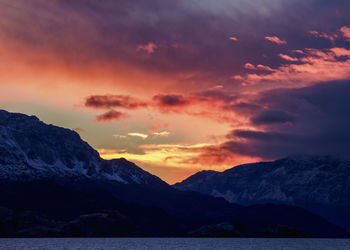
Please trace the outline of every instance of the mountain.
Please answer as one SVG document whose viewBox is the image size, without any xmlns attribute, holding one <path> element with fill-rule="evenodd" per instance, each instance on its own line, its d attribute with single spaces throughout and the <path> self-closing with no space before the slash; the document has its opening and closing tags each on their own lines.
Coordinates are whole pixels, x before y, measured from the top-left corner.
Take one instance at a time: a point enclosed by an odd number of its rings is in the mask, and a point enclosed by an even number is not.
<svg viewBox="0 0 350 250">
<path fill-rule="evenodd" d="M 200 172 L 179 183 L 175 184 L 174 187 L 180 190 L 190 190 L 218 197 L 224 197 L 228 202 L 244 205 L 261 204 L 268 203 L 287 204 L 302 207 L 323 216 L 333 222 L 350 230 L 350 161 L 329 156 L 295 156 L 271 162 L 264 162 L 237 166 L 223 172 L 207 171 Z"/>
<path fill-rule="evenodd" d="M 96 151 L 80 138 L 79 134 L 71 130 L 51 125 L 47 125 L 34 116 L 28 116 L 16 113 L 10 113 L 3 110 L 0 110 L 0 178 L 1 181 L 27 181 L 55 179 L 57 181 L 65 181 L 73 179 L 86 180 L 106 180 L 129 184 L 143 184 L 159 186 L 167 186 L 167 184 L 157 177 L 143 170 L 134 164 L 124 159 L 105 160 L 100 157 L 97 151 Z"/>
<path fill-rule="evenodd" d="M 157 177 L 143 170 L 125 159 L 103 160 L 96 151 L 80 138 L 76 132 L 44 123 L 33 116 L 0 111 L 0 237 L 43 236 L 51 237 L 74 236 L 78 237 L 95 236 L 145 236 L 160 237 L 179 236 L 183 237 L 191 236 L 290 237 L 349 237 L 343 229 L 304 209 L 292 206 L 267 204 L 248 206 L 243 206 L 230 203 L 224 199 L 189 191 L 180 191 L 170 186 Z"/>
</svg>

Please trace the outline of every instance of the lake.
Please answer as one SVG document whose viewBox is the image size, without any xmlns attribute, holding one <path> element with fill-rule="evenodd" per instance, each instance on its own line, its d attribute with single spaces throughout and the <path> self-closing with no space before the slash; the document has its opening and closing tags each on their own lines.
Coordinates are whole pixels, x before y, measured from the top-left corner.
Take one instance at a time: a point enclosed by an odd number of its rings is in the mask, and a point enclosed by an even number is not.
<svg viewBox="0 0 350 250">
<path fill-rule="evenodd" d="M 53 250 L 57 249 L 67 250 L 69 249 L 80 250 L 125 249 L 141 250 L 152 249 L 167 249 L 171 250 L 184 249 L 231 249 L 254 250 L 279 250 L 312 249 L 316 250 L 345 249 L 350 249 L 350 239 L 280 239 L 228 238 L 47 238 L 21 239 L 0 239 L 0 250 L 22 250 L 20 249 L 33 250 L 47 249 Z"/>
</svg>

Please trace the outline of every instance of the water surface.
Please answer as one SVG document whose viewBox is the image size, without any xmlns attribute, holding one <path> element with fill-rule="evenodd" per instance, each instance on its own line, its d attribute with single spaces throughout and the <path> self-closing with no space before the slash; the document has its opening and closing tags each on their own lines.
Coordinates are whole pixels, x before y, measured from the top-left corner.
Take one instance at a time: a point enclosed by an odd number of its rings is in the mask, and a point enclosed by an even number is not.
<svg viewBox="0 0 350 250">
<path fill-rule="evenodd" d="M 37 238 L 33 239 L 0 239 L 0 250 L 19 250 L 23 249 L 30 250 L 68 250 L 72 249 L 77 250 L 118 250 L 131 249 L 135 250 L 158 249 L 172 250 L 193 249 L 230 249 L 253 250 L 289 250 L 310 249 L 317 250 L 350 249 L 350 239 L 257 239 L 235 238 Z"/>
</svg>

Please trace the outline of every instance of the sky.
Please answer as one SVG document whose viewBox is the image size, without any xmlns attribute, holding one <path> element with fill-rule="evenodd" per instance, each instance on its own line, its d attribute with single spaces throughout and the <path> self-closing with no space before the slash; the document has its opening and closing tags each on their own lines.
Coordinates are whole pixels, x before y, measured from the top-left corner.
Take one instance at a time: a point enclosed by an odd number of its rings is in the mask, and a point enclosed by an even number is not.
<svg viewBox="0 0 350 250">
<path fill-rule="evenodd" d="M 346 0 L 177 0 L 132 0 L 0 0 L 0 109 L 38 116 L 44 122 L 73 129 L 106 159 L 124 157 L 171 184 L 182 180 L 200 170 L 224 170 L 243 163 L 270 160 L 301 154 L 350 156 L 350 1 Z"/>
</svg>

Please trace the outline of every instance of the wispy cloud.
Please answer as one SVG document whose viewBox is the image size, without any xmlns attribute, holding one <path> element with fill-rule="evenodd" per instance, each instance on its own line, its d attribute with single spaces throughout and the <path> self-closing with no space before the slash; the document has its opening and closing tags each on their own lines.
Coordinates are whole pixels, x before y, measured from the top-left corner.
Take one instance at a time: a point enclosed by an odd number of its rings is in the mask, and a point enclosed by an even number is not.
<svg viewBox="0 0 350 250">
<path fill-rule="evenodd" d="M 129 136 L 138 137 L 144 139 L 148 138 L 148 135 L 146 134 L 141 133 L 137 132 L 131 132 L 133 133 L 128 133 Z"/>
<path fill-rule="evenodd" d="M 137 52 L 142 52 L 142 51 L 147 53 L 150 54 L 154 53 L 158 47 L 154 42 L 150 42 L 146 44 L 141 45 L 143 44 L 138 45 L 136 49 Z"/>
<path fill-rule="evenodd" d="M 286 86 L 293 84 L 297 84 L 299 87 L 318 82 L 324 82 L 336 80 L 350 79 L 350 50 L 339 47 L 333 47 L 335 48 L 321 50 L 317 49 L 304 49 L 303 52 L 302 57 L 298 59 L 285 55 L 280 54 L 280 57 L 290 62 L 298 62 L 298 64 L 285 64 L 280 66 L 272 72 L 267 74 L 249 74 L 241 76 L 242 81 L 251 84 L 256 84 L 261 82 L 276 83 L 282 84 Z M 253 66 L 249 65 L 249 68 L 256 68 Z"/>
<path fill-rule="evenodd" d="M 299 61 L 298 58 L 292 57 L 288 55 L 280 53 L 279 56 L 280 57 L 285 60 L 288 61 L 295 62 Z"/>
<path fill-rule="evenodd" d="M 147 103 L 126 95 L 93 95 L 88 97 L 87 97 L 85 101 L 85 105 L 86 107 L 95 108 L 117 108 L 134 109 L 147 107 Z"/>
<path fill-rule="evenodd" d="M 276 36 L 266 36 L 265 39 L 271 42 L 279 45 L 286 44 L 288 43 L 284 40 L 283 40 Z"/>
<path fill-rule="evenodd" d="M 156 136 L 164 137 L 168 137 L 170 134 L 170 132 L 168 131 L 161 131 L 159 132 L 153 132 L 152 134 Z"/>
<path fill-rule="evenodd" d="M 97 116 L 96 119 L 99 122 L 114 121 L 118 121 L 123 120 L 128 118 L 129 116 L 128 114 L 113 110 L 109 110 L 111 111 L 107 111 L 107 112 Z"/>
</svg>

